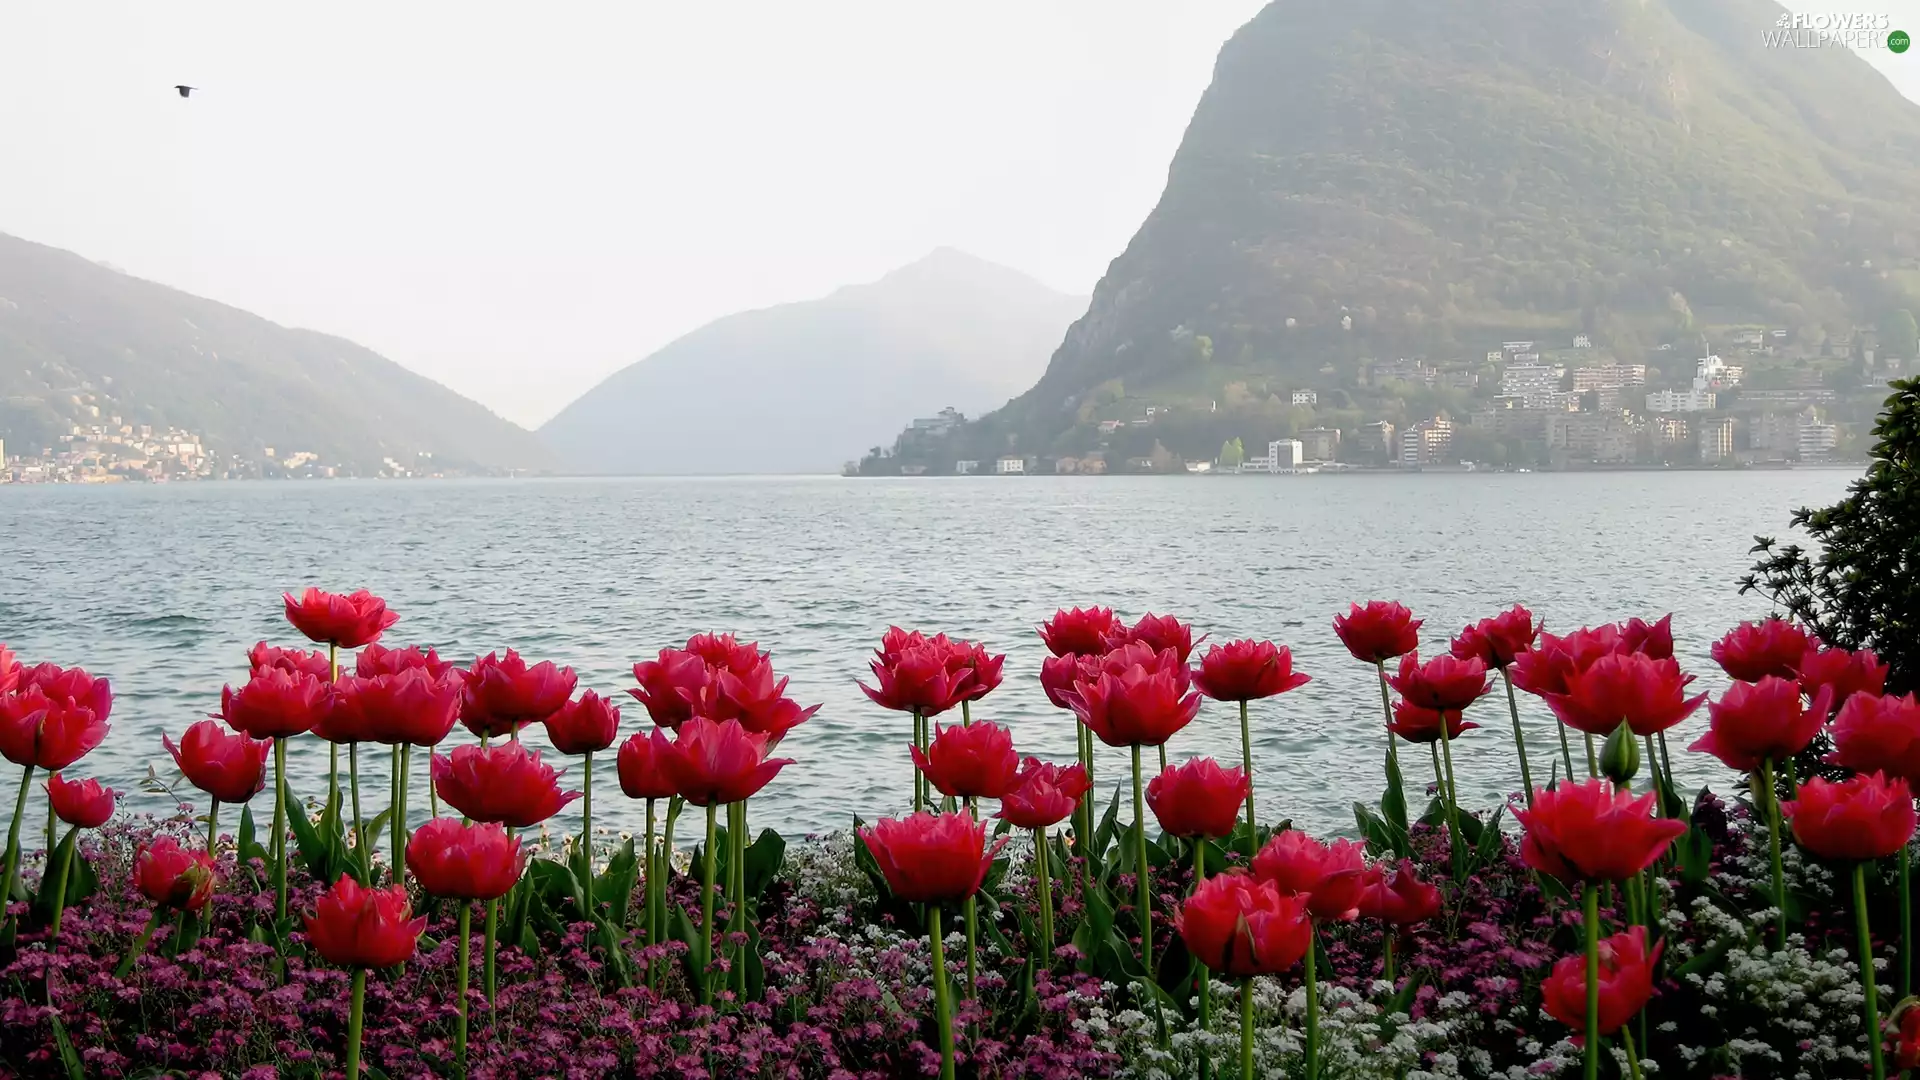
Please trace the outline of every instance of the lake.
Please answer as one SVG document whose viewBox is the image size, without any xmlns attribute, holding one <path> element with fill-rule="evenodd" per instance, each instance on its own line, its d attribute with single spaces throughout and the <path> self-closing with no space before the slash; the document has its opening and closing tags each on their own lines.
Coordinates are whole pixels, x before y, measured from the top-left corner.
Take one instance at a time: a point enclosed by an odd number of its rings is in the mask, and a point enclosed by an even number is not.
<svg viewBox="0 0 1920 1080">
<path fill-rule="evenodd" d="M 1182 615 L 1218 640 L 1262 636 L 1289 645 L 1312 684 L 1253 706 L 1261 817 L 1287 816 L 1310 829 L 1352 829 L 1351 801 L 1379 797 L 1382 734 L 1374 675 L 1342 650 L 1329 624 L 1351 599 L 1400 598 L 1427 620 L 1428 651 L 1470 621 L 1524 601 L 1553 629 L 1672 611 L 1680 660 L 1708 688 L 1723 685 L 1707 649 L 1733 622 L 1767 613 L 1765 600 L 1736 593 L 1754 534 L 1783 535 L 1792 509 L 1835 501 L 1855 471 L 855 480 L 827 477 L 179 484 L 155 487 L 0 486 L 0 636 L 28 662 L 74 663 L 111 678 L 117 697 L 108 741 L 72 771 L 130 792 L 134 810 L 168 812 L 174 800 L 138 790 L 149 768 L 178 779 L 159 739 L 218 709 L 221 684 L 246 679 L 245 650 L 258 640 L 298 644 L 281 613 L 280 593 L 304 586 L 374 589 L 403 617 L 383 642 L 429 645 L 460 661 L 504 646 L 577 668 L 583 686 L 622 696 L 627 732 L 646 722 L 644 709 L 624 696 L 633 663 L 702 630 L 732 630 L 767 647 L 801 703 L 825 706 L 781 746 L 792 764 L 755 803 L 754 825 L 819 832 L 901 809 L 910 801 L 909 718 L 873 707 L 854 684 L 889 623 L 976 638 L 1007 655 L 1006 682 L 975 714 L 1011 726 L 1021 752 L 1067 761 L 1076 746 L 1069 715 L 1050 708 L 1036 680 L 1044 651 L 1031 628 L 1061 605 L 1096 603 Z M 1485 725 L 1455 746 L 1463 802 L 1490 807 L 1519 785 L 1504 704 L 1492 695 L 1468 715 Z M 1169 751 L 1238 760 L 1238 725 L 1232 707 L 1210 702 Z M 639 829 L 639 807 L 620 798 L 605 754 L 595 824 Z M 326 752 L 304 739 L 289 754 L 297 793 L 323 792 Z M 1541 783 L 1554 737 L 1549 713 L 1522 696 Z M 380 752 L 362 755 L 371 814 L 385 802 L 385 767 Z M 1683 754 L 1682 778 L 1731 786 L 1717 763 Z M 1102 749 L 1097 774 L 1107 792 L 1126 768 L 1124 752 Z M 1706 724 L 1704 708 L 1670 744 L 1677 753 Z M 577 806 L 555 826 L 577 828 Z"/>
</svg>

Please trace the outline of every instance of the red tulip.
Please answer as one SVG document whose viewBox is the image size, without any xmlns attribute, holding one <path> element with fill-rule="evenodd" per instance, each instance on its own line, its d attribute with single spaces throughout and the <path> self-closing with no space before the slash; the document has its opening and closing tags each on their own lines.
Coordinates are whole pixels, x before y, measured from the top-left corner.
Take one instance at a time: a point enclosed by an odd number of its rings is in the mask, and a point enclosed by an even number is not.
<svg viewBox="0 0 1920 1080">
<path fill-rule="evenodd" d="M 953 658 L 949 665 L 957 669 L 971 674 L 963 698 L 968 701 L 979 701 L 1003 682 L 1003 667 L 1006 656 L 989 654 L 984 647 L 977 643 L 955 641 L 953 645 Z"/>
<path fill-rule="evenodd" d="M 1567 881 L 1624 881 L 1650 866 L 1687 827 L 1684 822 L 1652 816 L 1655 795 L 1650 792 L 1637 797 L 1602 778 L 1574 784 L 1563 780 L 1551 790 L 1536 791 L 1532 809 L 1515 807 L 1513 813 L 1525 829 L 1520 852 L 1527 865 Z"/>
<path fill-rule="evenodd" d="M 347 595 L 335 594 L 308 587 L 297 600 L 291 593 L 284 595 L 285 612 L 288 622 L 311 640 L 351 649 L 374 642 L 400 618 L 397 614 L 388 610 L 384 600 L 363 589 Z"/>
<path fill-rule="evenodd" d="M 693 704 L 710 679 L 709 668 L 703 657 L 685 650 L 661 649 L 657 660 L 636 663 L 632 669 L 639 686 L 627 692 L 644 705 L 655 724 L 673 730 L 693 715 Z"/>
<path fill-rule="evenodd" d="M 1672 614 L 1668 613 L 1652 625 L 1636 617 L 1628 620 L 1619 627 L 1619 651 L 1640 653 L 1656 660 L 1674 658 L 1674 648 L 1671 628 Z"/>
<path fill-rule="evenodd" d="M 1238 870 L 1210 877 L 1198 884 L 1174 920 L 1189 953 L 1215 974 L 1236 978 L 1281 974 L 1300 962 L 1312 945 L 1311 925 L 1305 900 Z"/>
<path fill-rule="evenodd" d="M 97 828 L 110 818 L 114 810 L 117 791 L 103 787 L 94 779 L 70 781 L 56 774 L 51 777 L 45 785 L 53 811 L 60 820 L 80 828 Z"/>
<path fill-rule="evenodd" d="M 0 643 L 0 695 L 13 692 L 21 675 L 16 656 L 4 643 Z"/>
<path fill-rule="evenodd" d="M 1540 632 L 1531 612 L 1524 605 L 1516 605 L 1507 611 L 1465 627 L 1451 643 L 1451 655 L 1463 660 L 1477 658 L 1489 669 L 1507 668 L 1519 656 L 1531 649 Z"/>
<path fill-rule="evenodd" d="M 363 678 L 391 675 L 414 669 L 422 670 L 435 679 L 443 678 L 455 670 L 454 662 L 441 659 L 435 649 L 429 648 L 423 652 L 418 646 L 412 645 L 394 649 L 385 648 L 376 643 L 368 645 L 357 654 L 355 661 L 355 674 Z"/>
<path fill-rule="evenodd" d="M 449 756 L 433 755 L 431 761 L 432 780 L 440 798 L 464 815 L 478 821 L 497 822 L 521 829 L 544 822 L 581 794 L 577 792 L 561 793 L 556 770 L 540 761 L 540 753 L 511 742 L 488 747 L 462 746 L 454 748 Z"/>
<path fill-rule="evenodd" d="M 942 794 L 956 797 L 999 798 L 1014 787 L 1021 761 L 1014 749 L 1010 732 L 996 724 L 981 722 L 968 726 L 943 728 L 936 723 L 934 736 L 925 752 L 917 746 L 910 747 L 910 753 L 917 767 Z"/>
<path fill-rule="evenodd" d="M 406 886 L 399 883 L 383 889 L 365 888 L 344 873 L 333 886 L 316 900 L 314 913 L 304 919 L 309 944 L 329 962 L 343 967 L 384 968 L 396 966 L 413 957 L 418 939 L 426 924 L 425 917 L 413 918 Z"/>
<path fill-rule="evenodd" d="M 732 671 L 736 674 L 743 674 L 768 661 L 770 655 L 759 650 L 756 643 L 740 643 L 732 633 L 701 633 L 689 638 L 685 651 L 700 658 L 712 669 Z"/>
<path fill-rule="evenodd" d="M 1486 665 L 1477 657 L 1463 660 L 1448 654 L 1440 654 L 1422 664 L 1416 651 L 1402 656 L 1397 674 L 1389 677 L 1388 684 L 1410 704 L 1427 709 L 1443 711 L 1463 710 L 1490 691 Z"/>
<path fill-rule="evenodd" d="M 1439 913 L 1443 904 L 1440 889 L 1419 880 L 1412 860 L 1402 859 L 1394 868 L 1379 863 L 1369 867 L 1362 877 L 1363 889 L 1357 905 L 1360 916 L 1379 920 L 1397 926 L 1410 926 L 1426 921 Z"/>
<path fill-rule="evenodd" d="M 1823 689 L 1831 689 L 1833 693 L 1832 705 L 1836 709 L 1842 707 L 1853 695 L 1861 693 L 1877 695 L 1883 693 L 1890 666 L 1880 663 L 1872 649 L 1853 651 L 1840 648 L 1810 648 L 1799 664 L 1798 675 L 1801 691 L 1811 699 Z"/>
<path fill-rule="evenodd" d="M 527 724 L 541 722 L 567 704 L 578 682 L 572 668 L 557 668 L 550 660 L 529 666 L 514 649 L 507 649 L 503 658 L 494 653 L 476 659 L 461 675 L 465 683 L 459 720 L 475 734 L 485 736 L 507 735 Z"/>
<path fill-rule="evenodd" d="M 1176 651 L 1180 664 L 1186 664 L 1195 645 L 1199 643 L 1193 638 L 1191 626 L 1170 615 L 1156 615 L 1149 612 L 1131 627 L 1117 627 L 1108 634 L 1107 645 L 1108 651 L 1132 644 L 1144 644 L 1157 653 L 1171 648 Z M 1198 641 L 1205 641 L 1205 635 Z"/>
<path fill-rule="evenodd" d="M 1734 682 L 1718 701 L 1709 704 L 1710 730 L 1687 749 L 1712 754 L 1732 769 L 1749 772 L 1760 769 L 1763 759 L 1781 761 L 1792 757 L 1806 748 L 1830 714 L 1831 689 L 1822 689 L 1810 708 L 1804 708 L 1798 683 L 1769 675 L 1756 683 Z"/>
<path fill-rule="evenodd" d="M 1890 1019 L 1896 1026 L 1894 1067 L 1903 1072 L 1920 1068 L 1920 1008 L 1910 1003 L 1905 1008 L 1896 1007 L 1896 1015 Z"/>
<path fill-rule="evenodd" d="M 487 902 L 505 895 L 519 879 L 529 859 L 518 838 L 510 837 L 503 825 L 489 822 L 466 824 L 452 817 L 432 819 L 415 832 L 406 847 L 406 864 L 425 893 L 434 896 Z"/>
<path fill-rule="evenodd" d="M 1787 679 L 1797 679 L 1799 665 L 1805 654 L 1818 643 L 1802 628 L 1786 620 L 1770 618 L 1758 623 L 1743 622 L 1712 646 L 1711 656 L 1733 680 L 1756 682 L 1769 675 Z"/>
<path fill-rule="evenodd" d="M 1401 738 L 1418 743 L 1431 743 L 1442 738 L 1441 723 L 1443 715 L 1446 723 L 1445 737 L 1450 741 L 1459 737 L 1464 731 L 1479 728 L 1479 724 L 1464 721 L 1461 710 L 1449 710 L 1444 713 L 1410 704 L 1402 699 L 1394 702 L 1392 709 L 1393 721 L 1387 728 Z"/>
<path fill-rule="evenodd" d="M 1252 865 L 1253 874 L 1262 880 L 1273 882 L 1280 890 L 1305 897 L 1310 911 L 1316 918 L 1342 920 L 1354 918 L 1365 886 L 1365 848 L 1361 845 L 1345 839 L 1326 844 L 1300 831 L 1288 829 L 1273 837 L 1257 854 Z"/>
<path fill-rule="evenodd" d="M 1804 849 L 1825 859 L 1859 861 L 1882 858 L 1895 854 L 1907 844 L 1915 830 L 1916 816 L 1912 793 L 1905 778 L 1888 779 L 1884 773 L 1876 771 L 1857 775 L 1836 784 L 1817 777 L 1800 784 L 1797 799 L 1780 803 L 1781 813 L 1790 819 L 1795 838 Z"/>
<path fill-rule="evenodd" d="M 1598 943 L 1599 1034 L 1607 1037 L 1617 1032 L 1638 1014 L 1654 995 L 1654 975 L 1665 943 L 1647 949 L 1645 926 L 1633 926 L 1628 930 L 1603 939 Z M 1560 959 L 1542 984 L 1543 1007 L 1550 1016 L 1578 1031 L 1585 1032 L 1587 984 L 1586 956 L 1582 953 Z"/>
<path fill-rule="evenodd" d="M 0 755 L 18 765 L 54 770 L 64 769 L 98 746 L 108 731 L 113 698 L 109 682 L 103 678 L 94 678 L 81 668 L 64 669 L 48 662 L 17 672 L 14 692 L 0 696 Z"/>
<path fill-rule="evenodd" d="M 1108 746 L 1156 746 L 1164 743 L 1196 717 L 1202 698 L 1190 689 L 1190 671 L 1171 648 L 1152 656 L 1147 646 L 1136 644 L 1107 655 L 1102 672 L 1095 678 L 1077 679 L 1070 704 L 1082 723 Z"/>
<path fill-rule="evenodd" d="M 546 718 L 545 725 L 549 739 L 561 754 L 581 755 L 606 749 L 614 743 L 620 720 L 619 707 L 588 689 L 577 699 L 568 702 Z"/>
<path fill-rule="evenodd" d="M 1415 650 L 1418 645 L 1417 631 L 1424 621 L 1413 619 L 1410 610 L 1398 602 L 1370 601 L 1365 606 L 1353 603 L 1347 616 L 1336 616 L 1333 621 L 1335 632 L 1355 658 L 1371 664 L 1395 658 Z"/>
<path fill-rule="evenodd" d="M 1634 735 L 1643 737 L 1669 729 L 1691 715 L 1708 696 L 1704 693 L 1688 698 L 1684 691 L 1695 677 L 1683 674 L 1674 659 L 1655 660 L 1637 652 L 1604 655 L 1568 680 L 1567 692 L 1542 695 L 1555 714 L 1568 726 L 1597 736 L 1610 734 L 1626 721 Z"/>
<path fill-rule="evenodd" d="M 1247 701 L 1274 696 L 1306 684 L 1311 679 L 1307 674 L 1294 672 L 1290 649 L 1265 641 L 1243 640 L 1210 647 L 1193 674 L 1193 684 L 1205 696 L 1222 701 Z"/>
<path fill-rule="evenodd" d="M 270 741 L 252 739 L 244 734 L 231 732 L 218 722 L 208 719 L 189 725 L 178 746 L 163 734 L 163 744 L 189 782 L 222 803 L 246 803 L 264 787 L 265 761 L 271 745 Z"/>
<path fill-rule="evenodd" d="M 1001 809 L 995 816 L 1021 828 L 1048 828 L 1070 817 L 1092 784 L 1082 765 L 1061 766 L 1031 758 L 1026 759 L 1017 775 L 1014 788 L 1001 798 Z"/>
<path fill-rule="evenodd" d="M 924 716 L 932 716 L 957 706 L 966 697 L 974 676 L 972 668 L 952 666 L 953 654 L 947 642 L 942 638 L 909 645 L 890 652 L 886 644 L 870 664 L 878 684 L 877 688 L 859 684 L 868 697 L 882 707 L 898 711 L 918 712 Z"/>
<path fill-rule="evenodd" d="M 330 679 L 333 673 L 330 660 L 326 652 L 275 647 L 261 640 L 248 653 L 250 675 L 257 675 L 266 670 L 277 669 L 296 674 L 306 674 L 322 679 Z"/>
<path fill-rule="evenodd" d="M 665 767 L 665 760 L 672 752 L 672 744 L 659 727 L 647 732 L 637 732 L 622 744 L 617 756 L 617 773 L 622 790 L 628 797 L 636 799 L 669 799 L 680 793 Z"/>
<path fill-rule="evenodd" d="M 210 901 L 215 886 L 215 868 L 211 856 L 203 850 L 183 848 L 175 837 L 163 834 L 138 851 L 135 858 L 133 876 L 138 889 L 157 905 L 196 912 Z"/>
<path fill-rule="evenodd" d="M 1858 772 L 1880 771 L 1906 779 L 1910 785 L 1920 783 L 1920 703 L 1913 694 L 1902 696 L 1857 693 L 1850 697 L 1834 718 L 1830 731 L 1835 750 L 1824 761 Z"/>
<path fill-rule="evenodd" d="M 1004 837 L 983 850 L 987 835 L 987 826 L 963 812 L 940 814 L 918 812 L 904 819 L 880 819 L 874 826 L 856 831 L 879 866 L 895 898 L 909 902 L 936 903 L 961 901 L 977 892 L 1001 847 L 1007 842 Z"/>
<path fill-rule="evenodd" d="M 709 669 L 709 680 L 698 694 L 694 712 L 714 720 L 737 719 L 749 733 L 768 736 L 770 746 L 777 745 L 791 729 L 809 720 L 820 709 L 819 705 L 803 708 L 784 694 L 790 680 L 784 677 L 776 679 L 770 662 L 761 658 L 744 671 L 720 668 Z"/>
<path fill-rule="evenodd" d="M 324 720 L 331 711 L 335 700 L 332 686 L 322 679 L 308 674 L 297 674 L 275 668 L 256 674 L 241 688 L 223 687 L 221 712 L 214 717 L 225 720 L 232 729 L 256 738 L 281 738 L 305 733 Z"/>
<path fill-rule="evenodd" d="M 1095 607 L 1058 610 L 1053 617 L 1036 629 L 1051 654 L 1056 657 L 1102 654 L 1108 650 L 1107 639 L 1122 626 L 1111 608 Z"/>
<path fill-rule="evenodd" d="M 747 732 L 738 720 L 715 721 L 697 716 L 682 725 L 661 764 L 681 796 L 694 805 L 703 806 L 737 803 L 748 799 L 770 782 L 791 759 L 767 759 L 768 737 Z"/>
<path fill-rule="evenodd" d="M 1043 660 L 1040 672 L 1040 683 L 1049 701 L 1057 708 L 1071 709 L 1074 683 L 1082 678 L 1095 679 L 1101 669 L 1101 655 L 1071 655 L 1049 656 Z"/>
<path fill-rule="evenodd" d="M 1201 757 L 1167 768 L 1151 780 L 1146 789 L 1146 800 L 1164 832 L 1186 838 L 1222 838 L 1232 835 L 1250 789 L 1250 780 L 1240 768 L 1224 769 L 1212 759 Z"/>
<path fill-rule="evenodd" d="M 404 743 L 425 747 L 437 746 L 451 731 L 461 707 L 463 686 L 457 675 L 435 675 L 430 666 L 402 667 L 388 674 L 343 676 L 336 686 L 335 720 L 325 725 L 331 729 L 351 733 L 357 738 L 330 741 L 370 741 L 396 745 Z"/>
</svg>

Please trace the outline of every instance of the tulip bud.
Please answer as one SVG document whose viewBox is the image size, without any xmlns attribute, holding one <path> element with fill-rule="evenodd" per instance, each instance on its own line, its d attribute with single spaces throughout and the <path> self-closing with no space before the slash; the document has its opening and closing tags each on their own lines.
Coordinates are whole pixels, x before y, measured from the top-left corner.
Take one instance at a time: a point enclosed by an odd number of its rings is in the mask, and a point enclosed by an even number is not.
<svg viewBox="0 0 1920 1080">
<path fill-rule="evenodd" d="M 1628 788 L 1639 768 L 1640 754 L 1637 741 L 1628 723 L 1622 722 L 1606 740 L 1601 754 L 1599 766 L 1600 772 L 1622 788 Z"/>
</svg>

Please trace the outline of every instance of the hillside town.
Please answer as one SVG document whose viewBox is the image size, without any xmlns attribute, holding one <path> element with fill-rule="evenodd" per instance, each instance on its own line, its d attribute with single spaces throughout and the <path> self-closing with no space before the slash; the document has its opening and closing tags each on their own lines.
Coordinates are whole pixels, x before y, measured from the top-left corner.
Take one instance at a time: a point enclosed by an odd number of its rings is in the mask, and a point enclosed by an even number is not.
<svg viewBox="0 0 1920 1080">
<path fill-rule="evenodd" d="M 1471 360 L 1366 359 L 1344 380 L 1288 382 L 1280 377 L 1229 378 L 1219 399 L 1147 401 L 1116 393 L 1089 417 L 1086 403 L 1078 403 L 1094 442 L 1087 451 L 1055 454 L 1016 453 L 942 460 L 941 452 L 968 421 L 952 409 L 913 422 L 892 447 L 848 465 L 848 475 L 1199 473 L 1291 474 L 1341 470 L 1580 469 L 1670 467 L 1773 468 L 1848 462 L 1858 457 L 1861 436 L 1885 393 L 1885 383 L 1915 370 L 1914 358 L 1883 348 L 1878 330 L 1862 328 L 1811 343 L 1782 328 L 1753 328 L 1657 346 L 1640 362 L 1624 362 L 1583 334 L 1557 345 L 1528 340 L 1507 341 Z M 1241 415 L 1261 418 L 1241 426 L 1271 430 L 1251 439 L 1232 432 L 1215 451 L 1210 435 L 1233 431 Z M 1197 454 L 1195 430 L 1211 433 Z"/>
<path fill-rule="evenodd" d="M 11 453 L 13 448 L 0 438 L 0 484 L 74 483 L 101 484 L 254 479 L 329 479 L 358 475 L 400 479 L 455 475 L 435 468 L 429 454 L 411 466 L 388 457 L 372 475 L 324 461 L 315 452 L 264 447 L 257 457 L 212 452 L 199 433 L 178 428 L 126 423 L 118 416 L 106 416 L 101 423 L 72 425 L 54 444 L 23 453 Z"/>
</svg>

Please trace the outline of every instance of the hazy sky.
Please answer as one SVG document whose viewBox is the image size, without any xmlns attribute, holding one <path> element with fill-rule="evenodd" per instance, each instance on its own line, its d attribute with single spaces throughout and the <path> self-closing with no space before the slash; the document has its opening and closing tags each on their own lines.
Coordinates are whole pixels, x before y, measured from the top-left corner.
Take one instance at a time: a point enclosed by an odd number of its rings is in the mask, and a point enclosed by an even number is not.
<svg viewBox="0 0 1920 1080">
<path fill-rule="evenodd" d="M 1260 0 L 770 0 L 751 2 L 289 4 L 67 2 L 13 5 L 0 22 L 0 229 L 288 323 L 348 336 L 531 427 L 608 374 L 715 316 L 822 294 L 951 245 L 1028 272 L 1058 289 L 1086 293 L 1150 208 L 1221 43 L 1261 6 Z M 1920 101 L 1920 50 L 1899 56 L 1872 57 Z M 1920 0 L 1874 0 L 1867 6 L 1920 33 Z M 202 88 L 183 102 L 169 88 L 180 81 Z"/>
</svg>

